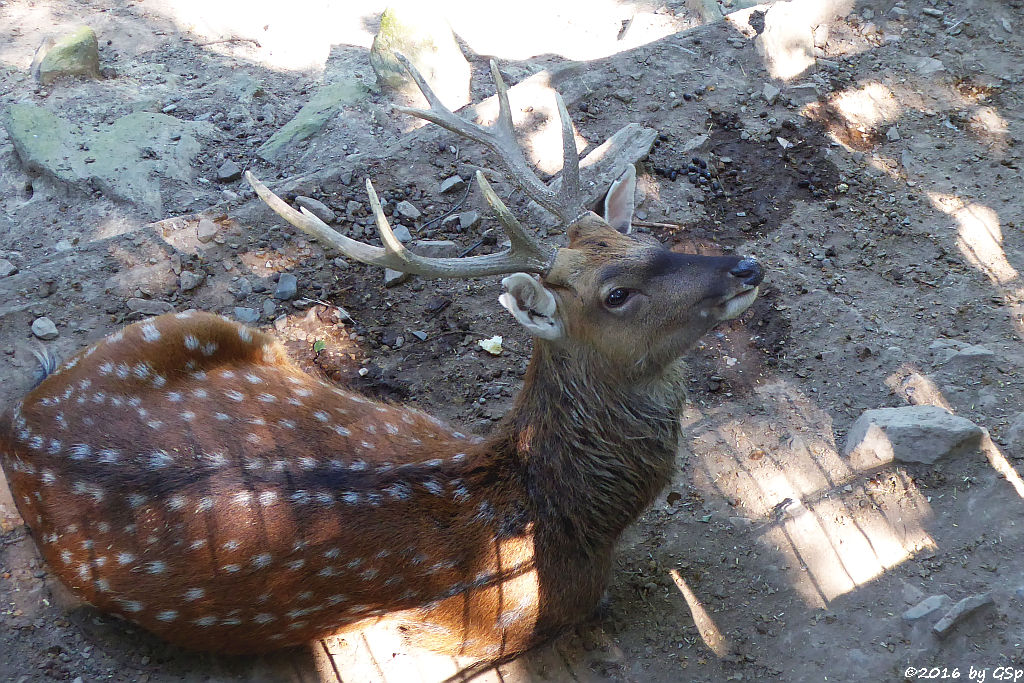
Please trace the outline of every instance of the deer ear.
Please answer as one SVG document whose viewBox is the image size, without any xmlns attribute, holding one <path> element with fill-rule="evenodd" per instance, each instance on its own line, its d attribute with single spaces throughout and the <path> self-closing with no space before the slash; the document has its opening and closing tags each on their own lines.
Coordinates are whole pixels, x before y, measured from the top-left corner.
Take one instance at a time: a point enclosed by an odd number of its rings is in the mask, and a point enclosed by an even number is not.
<svg viewBox="0 0 1024 683">
<path fill-rule="evenodd" d="M 606 196 L 604 204 L 604 218 L 609 225 L 623 234 L 630 234 L 632 230 L 632 221 L 635 205 L 636 171 L 634 165 L 628 164 L 622 173 L 612 184 Z"/>
<path fill-rule="evenodd" d="M 503 279 L 502 284 L 505 290 L 499 297 L 499 303 L 512 314 L 514 318 L 534 336 L 549 340 L 556 340 L 564 337 L 564 329 L 561 321 L 557 316 L 557 302 L 552 293 L 536 278 L 526 273 L 515 273 Z"/>
</svg>

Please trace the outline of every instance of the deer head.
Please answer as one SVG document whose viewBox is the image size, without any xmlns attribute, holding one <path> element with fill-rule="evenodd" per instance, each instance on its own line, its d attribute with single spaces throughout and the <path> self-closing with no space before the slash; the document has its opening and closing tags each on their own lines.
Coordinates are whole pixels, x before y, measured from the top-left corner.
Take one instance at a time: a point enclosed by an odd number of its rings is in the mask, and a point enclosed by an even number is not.
<svg viewBox="0 0 1024 683">
<path fill-rule="evenodd" d="M 288 222 L 354 260 L 430 277 L 465 278 L 507 273 L 499 303 L 549 351 L 583 360 L 594 372 L 611 374 L 620 380 L 649 378 L 668 366 L 715 324 L 739 316 L 755 300 L 764 272 L 754 259 L 683 254 L 671 252 L 652 237 L 632 233 L 636 173 L 633 165 L 626 168 L 608 191 L 604 203 L 604 218 L 586 209 L 580 197 L 579 164 L 571 120 L 560 95 L 555 95 L 561 122 L 563 145 L 562 186 L 555 193 L 533 173 L 515 139 L 507 88 L 494 61 L 490 65 L 499 103 L 499 116 L 493 125 L 486 127 L 467 122 L 445 107 L 410 62 L 398 55 L 431 106 L 426 110 L 398 107 L 399 111 L 427 120 L 491 149 L 523 192 L 567 226 L 568 245 L 561 248 L 548 247 L 526 230 L 498 197 L 480 170 L 475 181 L 509 237 L 510 247 L 499 253 L 468 258 L 424 258 L 409 251 L 393 234 L 370 179 L 365 184 L 384 248 L 363 244 L 335 231 L 306 210 L 296 211 L 248 173 L 246 177 L 262 199 Z"/>
</svg>

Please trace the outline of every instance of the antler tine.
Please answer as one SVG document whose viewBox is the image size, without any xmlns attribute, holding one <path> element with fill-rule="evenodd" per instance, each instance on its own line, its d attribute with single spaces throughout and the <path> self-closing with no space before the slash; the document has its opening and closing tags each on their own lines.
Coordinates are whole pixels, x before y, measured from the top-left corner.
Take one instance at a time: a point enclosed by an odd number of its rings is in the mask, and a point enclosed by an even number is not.
<svg viewBox="0 0 1024 683">
<path fill-rule="evenodd" d="M 378 247 L 354 240 L 335 231 L 305 209 L 297 211 L 271 191 L 249 172 L 244 175 L 261 199 L 286 221 L 315 238 L 323 244 L 334 247 L 348 257 L 361 262 L 429 277 L 448 278 L 466 278 L 522 272 L 546 273 L 554 257 L 554 249 L 546 247 L 528 234 L 497 198 L 478 172 L 478 184 L 482 181 L 481 188 L 495 210 L 511 241 L 511 246 L 502 252 L 466 258 L 431 258 L 418 255 L 405 248 L 391 229 L 370 179 L 366 179 L 366 186 L 375 220 L 384 248 Z M 495 205 L 487 194 L 494 197 Z"/>
<path fill-rule="evenodd" d="M 563 149 L 563 165 L 562 174 L 561 197 L 565 206 L 574 207 L 580 214 L 584 210 L 580 198 L 579 158 L 576 147 L 573 126 L 562 96 L 556 91 L 555 96 L 561 125 Z"/>
<path fill-rule="evenodd" d="M 506 85 L 492 59 L 491 66 L 492 75 L 495 80 L 499 109 L 498 119 L 490 126 L 481 126 L 467 121 L 455 114 L 441 103 L 414 65 L 403 54 L 395 53 L 430 104 L 430 110 L 404 107 L 395 107 L 397 111 L 429 121 L 461 136 L 479 143 L 494 153 L 505 168 L 512 181 L 516 184 L 534 201 L 565 224 L 573 222 L 583 211 L 578 198 L 566 205 L 567 192 L 556 193 L 537 177 L 528 164 L 515 138 Z M 566 112 L 563 121 L 563 129 L 567 124 L 571 130 L 571 123 Z M 564 155 L 569 155 L 568 148 L 564 148 Z M 573 166 L 579 166 L 577 158 Z M 574 141 L 572 150 L 575 155 Z"/>
</svg>

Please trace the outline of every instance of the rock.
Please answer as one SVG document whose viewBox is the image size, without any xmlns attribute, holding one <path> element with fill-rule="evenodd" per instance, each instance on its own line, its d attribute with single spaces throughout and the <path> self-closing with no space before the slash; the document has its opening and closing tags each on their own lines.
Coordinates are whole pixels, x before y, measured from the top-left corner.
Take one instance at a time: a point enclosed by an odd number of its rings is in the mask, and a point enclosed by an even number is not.
<svg viewBox="0 0 1024 683">
<path fill-rule="evenodd" d="M 174 309 L 173 305 L 168 302 L 138 298 L 129 298 L 126 303 L 127 307 L 132 311 L 151 316 L 159 315 L 173 311 Z"/>
<path fill-rule="evenodd" d="M 205 281 L 205 274 L 200 274 L 187 270 L 182 270 L 179 277 L 179 285 L 181 290 L 187 292 L 195 289 Z"/>
<path fill-rule="evenodd" d="M 944 363 L 945 366 L 956 368 L 968 368 L 977 367 L 992 362 L 995 357 L 995 353 L 986 347 L 978 345 L 968 345 L 956 351 L 947 357 Z"/>
<path fill-rule="evenodd" d="M 465 231 L 474 229 L 480 225 L 481 221 L 481 215 L 476 211 L 469 210 L 458 214 L 458 218 L 460 230 Z"/>
<path fill-rule="evenodd" d="M 411 334 L 419 340 L 424 342 L 427 338 L 427 333 L 421 330 L 411 330 Z"/>
<path fill-rule="evenodd" d="M 59 333 L 53 321 L 47 317 L 39 317 L 31 325 L 31 330 L 34 336 L 42 340 L 51 340 L 58 337 Z"/>
<path fill-rule="evenodd" d="M 710 136 L 702 134 L 691 138 L 683 145 L 682 153 L 688 153 L 702 147 L 708 140 Z"/>
<path fill-rule="evenodd" d="M 953 603 L 952 599 L 945 595 L 932 595 L 922 600 L 912 607 L 908 609 L 903 613 L 902 617 L 905 621 L 912 622 L 920 620 L 941 610 L 945 611 L 949 609 Z"/>
<path fill-rule="evenodd" d="M 892 126 L 887 130 L 886 135 L 886 139 L 890 141 L 897 141 L 901 139 L 897 126 Z"/>
<path fill-rule="evenodd" d="M 57 79 L 66 76 L 99 79 L 101 75 L 100 70 L 97 37 L 89 26 L 81 26 L 65 36 L 57 39 L 47 39 L 37 51 L 32 70 L 39 82 L 44 85 L 48 85 Z"/>
<path fill-rule="evenodd" d="M 990 592 L 971 596 L 960 601 L 951 609 L 933 626 L 932 630 L 938 637 L 945 637 L 956 625 L 981 609 L 994 603 Z"/>
<path fill-rule="evenodd" d="M 984 430 L 967 419 L 952 415 L 941 408 L 929 405 L 867 410 L 851 426 L 843 452 L 850 458 L 851 465 L 861 471 L 884 465 L 894 461 L 933 464 L 942 458 L 979 448 Z"/>
<path fill-rule="evenodd" d="M 396 204 L 395 211 L 400 216 L 414 220 L 420 218 L 422 214 L 411 202 L 404 200 Z"/>
<path fill-rule="evenodd" d="M 888 11 L 887 15 L 890 20 L 897 21 L 903 21 L 909 16 L 909 12 L 905 9 L 901 7 L 893 7 Z"/>
<path fill-rule="evenodd" d="M 362 211 L 363 206 L 360 202 L 353 200 L 349 200 L 346 205 L 346 216 L 351 217 Z"/>
<path fill-rule="evenodd" d="M 762 96 L 768 105 L 774 105 L 776 102 L 781 92 L 781 89 L 771 83 L 765 83 L 762 92 Z"/>
<path fill-rule="evenodd" d="M 0 278 L 7 277 L 14 274 L 18 272 L 18 268 L 10 261 L 6 259 L 0 259 Z"/>
<path fill-rule="evenodd" d="M 394 226 L 392 230 L 396 237 L 401 242 L 406 243 L 412 240 L 412 236 L 408 228 L 403 225 L 399 224 Z"/>
<path fill-rule="evenodd" d="M 265 299 L 262 305 L 263 313 L 265 317 L 269 318 L 273 317 L 276 311 L 276 305 L 273 300 L 269 299 Z"/>
<path fill-rule="evenodd" d="M 410 3 L 399 8 L 389 6 L 381 16 L 380 28 L 373 41 L 370 53 L 370 62 L 380 85 L 404 91 L 420 97 L 418 90 L 394 55 L 396 51 L 406 56 L 427 81 L 443 103 L 453 111 L 470 102 L 470 83 L 471 69 L 456 40 L 450 27 L 437 10 L 432 10 L 429 3 L 423 3 L 422 8 Z"/>
<path fill-rule="evenodd" d="M 439 193 L 444 194 L 454 192 L 465 189 L 466 185 L 466 181 L 459 175 L 454 175 L 442 181 L 439 186 Z"/>
<path fill-rule="evenodd" d="M 307 104 L 303 106 L 293 119 L 272 135 L 256 152 L 267 161 L 275 161 L 294 145 L 308 139 L 320 131 L 323 127 L 342 107 L 355 104 L 367 96 L 368 90 L 362 83 L 353 81 L 339 84 L 328 85 L 321 88 Z"/>
<path fill-rule="evenodd" d="M 191 185 L 195 174 L 193 163 L 201 148 L 196 135 L 214 130 L 207 124 L 184 121 L 159 113 L 137 112 L 120 118 L 98 132 L 82 132 L 78 127 L 40 107 L 18 102 L 3 111 L 2 122 L 26 171 L 45 175 L 87 193 L 97 190 L 114 199 L 131 203 L 155 216 L 163 216 L 161 186 L 172 185 L 183 189 Z"/>
<path fill-rule="evenodd" d="M 398 271 L 389 268 L 385 268 L 384 277 L 384 285 L 388 288 L 400 285 L 406 282 L 411 278 L 411 274 L 406 272 Z"/>
<path fill-rule="evenodd" d="M 197 234 L 198 240 L 202 243 L 208 243 L 218 234 L 218 225 L 213 221 L 207 218 L 202 218 L 199 223 L 197 229 Z"/>
<path fill-rule="evenodd" d="M 244 324 L 253 324 L 257 323 L 260 317 L 260 313 L 256 309 L 245 307 L 239 307 L 235 306 L 233 310 L 235 319 Z"/>
<path fill-rule="evenodd" d="M 1024 412 L 1020 412 L 1014 417 L 1006 431 L 1006 444 L 1009 451 L 1015 456 L 1019 458 L 1024 456 Z"/>
<path fill-rule="evenodd" d="M 320 201 L 310 197 L 302 196 L 295 196 L 295 203 L 304 208 L 325 223 L 333 223 L 336 219 L 336 214 L 330 208 Z"/>
<path fill-rule="evenodd" d="M 410 244 L 411 250 L 420 255 L 432 258 L 457 258 L 461 249 L 455 242 L 448 240 L 418 240 Z"/>
<path fill-rule="evenodd" d="M 274 294 L 274 298 L 285 301 L 294 299 L 297 295 L 297 279 L 295 275 L 290 273 L 282 273 L 277 284 Z"/>
<path fill-rule="evenodd" d="M 922 57 L 918 62 L 916 66 L 917 72 L 922 75 L 930 75 L 940 71 L 945 71 L 945 66 L 940 60 L 930 57 Z"/>
<path fill-rule="evenodd" d="M 229 160 L 222 164 L 217 171 L 217 180 L 221 182 L 228 182 L 236 180 L 240 178 L 242 174 L 242 169 L 238 164 L 231 160 Z"/>
<path fill-rule="evenodd" d="M 935 18 L 944 18 L 944 11 L 929 7 L 926 7 L 921 10 L 922 14 Z"/>
</svg>

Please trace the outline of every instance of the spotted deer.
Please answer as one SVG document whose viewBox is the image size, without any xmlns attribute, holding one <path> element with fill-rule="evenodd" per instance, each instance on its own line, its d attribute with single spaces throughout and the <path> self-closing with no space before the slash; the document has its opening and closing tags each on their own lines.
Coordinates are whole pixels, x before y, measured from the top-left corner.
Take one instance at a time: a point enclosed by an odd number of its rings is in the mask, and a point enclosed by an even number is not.
<svg viewBox="0 0 1024 683">
<path fill-rule="evenodd" d="M 673 473 L 684 388 L 680 357 L 706 330 L 743 312 L 757 296 L 763 270 L 754 259 L 674 253 L 650 237 L 631 233 L 635 173 L 630 166 L 607 194 L 604 218 L 587 211 L 579 197 L 579 170 L 571 120 L 557 95 L 565 152 L 561 189 L 553 192 L 531 171 L 515 141 L 505 84 L 492 62 L 500 107 L 493 126 L 472 125 L 445 108 L 411 68 L 431 108 L 406 111 L 489 147 L 528 196 L 567 225 L 568 246 L 552 249 L 522 227 L 479 172 L 475 178 L 511 242 L 503 252 L 460 259 L 420 257 L 395 239 L 369 179 L 366 184 L 383 247 L 352 241 L 305 212 L 298 212 L 249 175 L 258 194 L 286 220 L 353 259 L 431 277 L 460 278 L 505 274 L 500 302 L 534 338 L 533 355 L 514 406 L 487 437 L 469 436 L 414 408 L 377 402 L 300 370 L 271 336 L 213 314 L 185 311 L 133 324 L 80 352 L 54 371 L 0 419 L 0 456 L 21 513 L 51 570 L 82 599 L 184 647 L 233 653 L 259 652 L 308 641 L 387 614 L 400 619 L 430 647 L 488 658 L 512 655 L 592 614 L 606 589 L 616 540 L 666 485 Z"/>
</svg>

